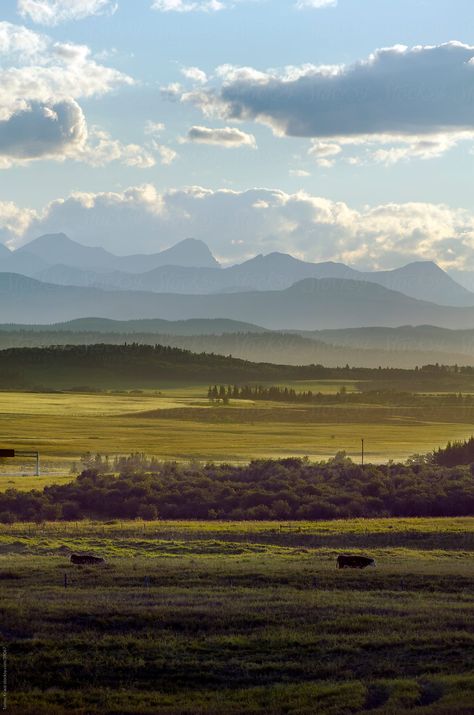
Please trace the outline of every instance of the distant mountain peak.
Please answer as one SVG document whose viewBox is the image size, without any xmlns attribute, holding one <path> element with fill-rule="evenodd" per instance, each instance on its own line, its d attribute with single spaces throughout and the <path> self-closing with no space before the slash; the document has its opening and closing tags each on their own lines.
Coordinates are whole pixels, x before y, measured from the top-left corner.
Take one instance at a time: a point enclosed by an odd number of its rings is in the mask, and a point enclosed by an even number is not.
<svg viewBox="0 0 474 715">
<path fill-rule="evenodd" d="M 160 253 L 160 257 L 170 265 L 186 266 L 199 268 L 208 267 L 219 267 L 220 265 L 213 255 L 205 242 L 200 239 L 189 237 L 181 241 Z"/>
<path fill-rule="evenodd" d="M 51 265 L 63 264 L 80 268 L 85 268 L 92 265 L 95 267 L 106 267 L 113 255 L 101 247 L 94 247 L 86 246 L 70 238 L 65 233 L 55 233 L 53 234 L 45 234 L 35 239 L 17 250 L 18 254 L 25 253 L 32 254 L 42 259 Z"/>
<path fill-rule="evenodd" d="M 78 243 L 69 238 L 65 233 L 61 232 L 58 233 L 44 234 L 31 241 L 29 245 L 30 247 L 36 245 L 52 244 L 61 245 L 64 243 L 74 243 L 78 246 Z"/>
<path fill-rule="evenodd" d="M 410 272 L 408 271 L 425 273 L 428 272 L 435 272 L 438 274 L 443 274 L 445 273 L 436 262 L 429 260 L 425 261 L 414 261 L 407 264 L 400 268 L 392 270 L 392 272 L 399 271 Z"/>
<path fill-rule="evenodd" d="M 43 253 L 46 251 L 56 250 L 60 251 L 69 250 L 73 250 L 77 252 L 96 252 L 107 255 L 113 255 L 101 247 L 93 247 L 84 245 L 79 242 L 72 239 L 64 233 L 60 232 L 58 233 L 44 234 L 25 245 L 19 250 L 25 250 L 31 253 Z"/>
</svg>

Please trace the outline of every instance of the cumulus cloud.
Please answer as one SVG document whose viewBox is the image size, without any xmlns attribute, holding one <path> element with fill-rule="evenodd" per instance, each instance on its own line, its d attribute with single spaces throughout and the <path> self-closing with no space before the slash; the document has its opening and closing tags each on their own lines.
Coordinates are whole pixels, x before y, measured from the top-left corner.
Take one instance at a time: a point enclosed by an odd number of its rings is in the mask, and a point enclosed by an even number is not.
<svg viewBox="0 0 474 715">
<path fill-rule="evenodd" d="M 65 100 L 58 103 L 45 104 L 33 101 L 28 108 L 13 115 L 8 119 L 0 121 L 0 167 L 7 168 L 16 163 L 42 158 L 64 158 L 71 156 L 85 144 L 87 137 L 87 125 L 81 109 L 74 100 Z"/>
<path fill-rule="evenodd" d="M 27 231 L 30 225 L 37 217 L 37 212 L 31 209 L 25 209 L 18 206 L 13 202 L 6 202 L 0 201 L 0 243 L 10 246 L 14 245 L 16 239 L 20 239 Z"/>
<path fill-rule="evenodd" d="M 385 144 L 399 149 L 388 154 L 372 151 L 372 160 L 390 162 L 412 157 L 427 159 L 438 156 L 461 140 L 474 138 L 474 47 L 458 42 L 449 42 L 436 46 L 397 46 L 378 50 L 364 60 L 347 65 L 323 66 L 307 65 L 263 72 L 251 67 L 220 66 L 207 83 L 187 89 L 175 87 L 175 94 L 181 101 L 197 105 L 205 116 L 235 121 L 255 121 L 270 126 L 277 136 L 305 137 L 342 146 L 354 145 Z"/>
<path fill-rule="evenodd" d="M 238 261 L 262 252 L 281 251 L 312 261 L 335 260 L 370 269 L 397 267 L 413 260 L 433 260 L 452 270 L 471 270 L 474 260 L 474 215 L 467 211 L 429 203 L 386 204 L 357 210 L 345 204 L 302 192 L 291 193 L 263 188 L 244 191 L 212 190 L 194 186 L 160 193 L 150 184 L 118 192 L 73 194 L 68 198 L 55 200 L 39 212 L 14 210 L 10 204 L 5 210 L 0 203 L 0 225 L 4 239 L 17 246 L 43 233 L 64 231 L 74 239 L 90 245 L 99 245 L 122 253 L 159 250 L 190 235 L 205 240 L 218 257 L 226 261 Z"/>
<path fill-rule="evenodd" d="M 134 84 L 132 78 L 95 60 L 87 46 L 57 42 L 47 36 L 7 22 L 0 22 L 0 169 L 40 159 L 64 160 L 69 158 L 87 162 L 92 165 L 100 165 L 109 161 L 122 161 L 127 165 L 145 168 L 154 164 L 151 151 L 136 145 L 123 145 L 98 128 L 88 130 L 86 118 L 79 103 L 80 99 L 101 96 L 121 86 Z"/>
<path fill-rule="evenodd" d="M 89 16 L 115 12 L 118 5 L 110 0 L 18 0 L 17 5 L 19 14 L 23 17 L 27 18 L 36 23 L 48 26 L 55 26 L 63 22 L 82 19 Z"/>
<path fill-rule="evenodd" d="M 211 128 L 203 126 L 194 126 L 189 129 L 186 138 L 187 142 L 207 144 L 229 148 L 236 148 L 244 146 L 256 148 L 256 141 L 253 135 L 240 130 L 236 128 L 227 127 L 219 128 Z"/>
</svg>

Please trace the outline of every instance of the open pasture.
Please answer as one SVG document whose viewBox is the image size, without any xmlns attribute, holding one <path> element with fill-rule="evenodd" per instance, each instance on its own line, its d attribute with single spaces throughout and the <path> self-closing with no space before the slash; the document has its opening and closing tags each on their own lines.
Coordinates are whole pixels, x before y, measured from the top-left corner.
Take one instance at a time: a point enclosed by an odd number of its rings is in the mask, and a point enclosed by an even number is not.
<svg viewBox="0 0 474 715">
<path fill-rule="evenodd" d="M 289 403 L 235 401 L 229 407 L 209 405 L 206 386 L 166 387 L 158 392 L 53 394 L 0 392 L 0 424 L 1 446 L 23 449 L 37 449 L 41 452 L 43 477 L 20 476 L 33 474 L 33 462 L 17 460 L 0 464 L 0 489 L 11 487 L 25 489 L 71 478 L 70 470 L 74 463 L 80 468 L 80 456 L 88 452 L 111 456 L 142 452 L 163 460 L 188 460 L 245 462 L 257 458 L 309 455 L 312 460 L 327 459 L 343 449 L 355 460 L 360 459 L 360 438 L 365 437 L 366 461 L 381 462 L 406 459 L 410 454 L 427 452 L 444 444 L 449 440 L 461 440 L 472 436 L 472 424 L 455 406 L 437 414 L 433 410 L 418 411 L 408 408 L 388 408 L 378 405 L 357 405 L 310 407 Z"/>
<path fill-rule="evenodd" d="M 8 711 L 25 715 L 57 714 L 136 713 L 179 715 L 211 714 L 314 715 L 379 714 L 468 715 L 474 699 L 473 519 L 407 519 L 286 524 L 269 523 L 179 522 L 129 522 L 1 526 L 0 531 L 0 587 L 3 595 L 0 629 L 8 654 Z M 335 570 L 335 559 L 340 550 L 373 555 L 378 568 L 364 571 Z M 107 558 L 105 567 L 74 567 L 67 560 L 72 550 L 95 552 Z"/>
</svg>

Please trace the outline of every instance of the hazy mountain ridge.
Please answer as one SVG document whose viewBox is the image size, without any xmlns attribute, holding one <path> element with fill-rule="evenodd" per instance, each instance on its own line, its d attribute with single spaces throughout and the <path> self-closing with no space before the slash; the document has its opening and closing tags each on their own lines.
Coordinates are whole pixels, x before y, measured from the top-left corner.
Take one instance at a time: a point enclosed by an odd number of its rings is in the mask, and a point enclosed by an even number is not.
<svg viewBox="0 0 474 715">
<path fill-rule="evenodd" d="M 162 334 L 183 336 L 188 335 L 221 335 L 225 333 L 265 333 L 265 329 L 259 326 L 248 323 L 223 319 L 194 319 L 175 321 L 170 321 L 159 319 L 118 320 L 90 317 L 53 324 L 34 325 L 30 324 L 0 324 L 0 332 L 16 333 L 21 332 L 40 332 L 80 334 L 86 332 L 92 332 L 103 335 L 111 333 L 120 333 L 132 338 L 137 334 L 157 335 Z"/>
<path fill-rule="evenodd" d="M 378 327 L 307 331 L 297 332 L 302 336 L 342 346 L 372 349 L 393 350 L 401 351 L 406 350 L 432 350 L 446 352 L 457 352 L 474 355 L 474 330 L 456 330 L 428 325 L 411 326 L 407 325 L 394 328 Z"/>
<path fill-rule="evenodd" d="M 474 306 L 474 294 L 459 284 L 433 262 L 417 262 L 389 271 L 362 272 L 338 262 L 309 263 L 279 252 L 256 256 L 242 263 L 222 269 L 205 243 L 195 239 L 187 239 L 160 253 L 145 255 L 116 256 L 102 248 L 87 247 L 71 240 L 63 234 L 52 234 L 38 238 L 14 252 L 0 252 L 0 271 L 24 274 L 47 283 L 114 290 L 149 291 L 157 293 L 201 294 L 225 294 L 233 292 L 282 290 L 306 278 L 332 278 L 371 282 L 418 299 L 453 306 Z"/>
<path fill-rule="evenodd" d="M 242 332 L 206 335 L 175 335 L 155 333 L 134 333 L 52 330 L 23 330 L 9 331 L 2 329 L 0 333 L 0 350 L 19 347 L 49 347 L 53 345 L 81 345 L 104 344 L 121 345 L 130 342 L 149 345 L 159 344 L 189 350 L 198 353 L 202 352 L 229 355 L 254 362 L 262 362 L 293 365 L 320 364 L 330 367 L 347 365 L 374 368 L 378 367 L 411 368 L 431 363 L 473 365 L 474 353 L 466 354 L 462 353 L 424 350 L 387 350 L 339 346 L 317 341 L 294 334 L 274 332 L 258 333 L 248 333 Z"/>
<path fill-rule="evenodd" d="M 57 322 L 81 318 L 85 315 L 93 315 L 120 320 L 157 317 L 168 320 L 223 318 L 260 325 L 275 330 L 307 330 L 378 326 L 383 325 L 393 327 L 405 324 L 408 315 L 415 324 L 430 324 L 444 327 L 468 329 L 474 326 L 474 308 L 454 308 L 416 300 L 373 283 L 336 279 L 305 279 L 285 290 L 214 295 L 189 295 L 115 291 L 104 291 L 92 288 L 66 287 L 43 283 L 23 276 L 0 273 L 0 321 L 31 323 Z"/>
<path fill-rule="evenodd" d="M 363 351 L 375 359 L 375 354 L 379 354 L 386 362 L 388 354 L 394 357 L 394 364 L 417 364 L 423 354 L 423 362 L 442 362 L 471 364 L 474 358 L 474 330 L 455 330 L 426 325 L 389 328 L 380 327 L 306 331 L 272 331 L 253 324 L 223 319 L 194 319 L 178 321 L 147 319 L 123 321 L 99 318 L 84 318 L 55 324 L 0 324 L 0 346 L 28 346 L 88 342 L 119 342 L 135 341 L 153 344 L 157 342 L 168 344 L 176 337 L 176 347 L 186 347 L 180 340 L 189 340 L 200 349 L 233 352 L 237 355 L 239 348 L 246 351 L 250 344 L 252 351 L 258 346 L 265 345 L 261 358 L 272 362 L 273 351 L 288 347 L 290 356 L 300 363 L 311 362 L 316 348 L 333 348 Z"/>
</svg>

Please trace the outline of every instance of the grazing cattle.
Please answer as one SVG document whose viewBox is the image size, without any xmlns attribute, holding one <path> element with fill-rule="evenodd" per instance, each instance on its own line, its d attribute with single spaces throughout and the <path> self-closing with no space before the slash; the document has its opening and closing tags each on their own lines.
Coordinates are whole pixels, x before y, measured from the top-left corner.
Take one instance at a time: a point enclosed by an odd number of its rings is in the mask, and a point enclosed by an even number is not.
<svg viewBox="0 0 474 715">
<path fill-rule="evenodd" d="M 337 568 L 341 569 L 344 568 L 354 568 L 363 569 L 367 567 L 376 567 L 376 562 L 374 558 L 364 556 L 352 555 L 339 555 L 337 558 Z"/>
<path fill-rule="evenodd" d="M 72 554 L 70 558 L 71 563 L 79 565 L 90 565 L 101 564 L 105 563 L 105 559 L 100 557 L 96 557 L 91 555 Z"/>
</svg>

